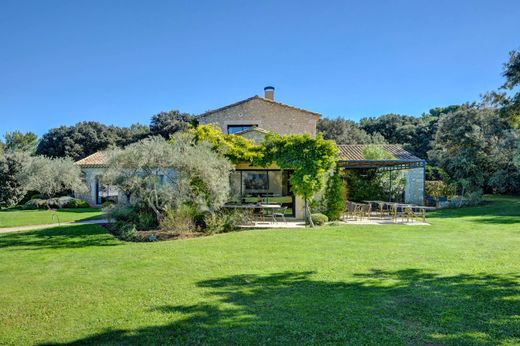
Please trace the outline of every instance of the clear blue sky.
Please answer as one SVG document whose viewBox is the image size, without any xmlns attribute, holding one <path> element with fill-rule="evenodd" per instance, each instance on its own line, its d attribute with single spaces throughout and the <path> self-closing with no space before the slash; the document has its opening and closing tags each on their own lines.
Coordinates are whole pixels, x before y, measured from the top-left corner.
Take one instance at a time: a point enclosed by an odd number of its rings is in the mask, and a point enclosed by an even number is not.
<svg viewBox="0 0 520 346">
<path fill-rule="evenodd" d="M 148 123 L 151 115 L 163 110 L 176 109 L 195 114 L 262 93 L 265 85 L 275 85 L 277 100 L 331 116 L 342 116 L 353 119 L 393 112 L 418 115 L 432 107 L 478 100 L 480 93 L 496 88 L 502 83 L 500 72 L 510 50 L 520 47 L 520 0 L 461 1 L 284 1 L 280 0 L 240 1 L 67 1 L 45 1 L 1 0 L 0 5 L 0 134 L 17 129 L 42 134 L 52 127 L 84 120 L 97 120 L 108 124 L 127 125 L 135 122 Z"/>
</svg>

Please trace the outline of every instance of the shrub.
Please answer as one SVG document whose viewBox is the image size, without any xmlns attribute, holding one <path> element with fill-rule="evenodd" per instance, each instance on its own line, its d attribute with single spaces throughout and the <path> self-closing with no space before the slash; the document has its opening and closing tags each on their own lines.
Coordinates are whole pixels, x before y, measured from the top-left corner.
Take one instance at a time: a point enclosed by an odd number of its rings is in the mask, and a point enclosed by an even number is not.
<svg viewBox="0 0 520 346">
<path fill-rule="evenodd" d="M 131 223 L 126 223 L 122 221 L 119 221 L 115 223 L 114 234 L 119 238 L 123 240 L 135 240 L 137 237 L 137 231 L 135 225 Z"/>
<path fill-rule="evenodd" d="M 55 209 L 68 208 L 84 208 L 89 207 L 88 203 L 84 200 L 78 199 L 71 197 L 65 196 L 63 197 L 47 199 L 33 198 L 26 202 L 22 207 L 22 208 L 27 210 L 32 209 L 44 209 L 51 208 Z"/>
<path fill-rule="evenodd" d="M 38 199 L 37 198 L 27 201 L 22 207 L 22 209 L 28 210 L 39 209 L 43 209 L 47 208 L 47 201 L 42 199 Z"/>
<path fill-rule="evenodd" d="M 327 185 L 325 195 L 325 199 L 326 207 L 324 213 L 328 218 L 330 220 L 339 220 L 344 209 L 346 205 L 346 194 L 345 183 L 343 178 L 338 168 L 331 177 L 328 178 Z"/>
<path fill-rule="evenodd" d="M 207 214 L 204 220 L 206 225 L 205 232 L 209 234 L 228 232 L 235 231 L 239 229 L 241 225 L 244 225 L 249 223 L 251 219 L 251 213 L 247 211 L 244 211 L 233 209 L 229 210 L 223 210 L 216 212 Z"/>
<path fill-rule="evenodd" d="M 180 234 L 185 233 L 191 233 L 197 230 L 195 219 L 195 209 L 187 205 L 182 205 L 177 209 L 167 208 L 164 216 L 161 222 L 160 226 L 162 230 L 178 233 Z"/>
<path fill-rule="evenodd" d="M 88 208 L 89 206 L 88 202 L 85 201 L 80 199 L 73 198 L 73 199 L 66 203 L 64 207 L 67 208 Z"/>
<path fill-rule="evenodd" d="M 328 218 L 326 215 L 319 213 L 313 213 L 312 215 L 311 213 L 311 218 L 314 224 L 320 226 L 320 225 L 324 225 L 327 221 L 328 223 Z"/>
<path fill-rule="evenodd" d="M 114 205 L 102 209 L 106 212 L 107 218 L 110 221 L 118 221 L 128 223 L 133 221 L 133 208 L 128 206 L 122 205 Z"/>
</svg>

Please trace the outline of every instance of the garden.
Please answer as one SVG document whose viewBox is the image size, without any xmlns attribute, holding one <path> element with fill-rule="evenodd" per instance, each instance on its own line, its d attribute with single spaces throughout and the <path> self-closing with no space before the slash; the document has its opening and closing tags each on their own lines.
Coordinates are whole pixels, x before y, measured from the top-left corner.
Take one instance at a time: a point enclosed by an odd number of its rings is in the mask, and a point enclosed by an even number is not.
<svg viewBox="0 0 520 346">
<path fill-rule="evenodd" d="M 312 229 L 266 230 L 227 233 L 201 238 L 146 243 L 124 242 L 114 237 L 99 225 L 56 227 L 45 230 L 0 234 L 0 344 L 90 344 L 94 345 L 155 344 L 411 344 L 520 344 L 520 323 L 518 317 L 518 297 L 520 293 L 520 268 L 519 245 L 520 201 L 518 197 L 486 196 L 481 206 L 437 210 L 429 216 L 430 226 L 325 226 Z"/>
</svg>

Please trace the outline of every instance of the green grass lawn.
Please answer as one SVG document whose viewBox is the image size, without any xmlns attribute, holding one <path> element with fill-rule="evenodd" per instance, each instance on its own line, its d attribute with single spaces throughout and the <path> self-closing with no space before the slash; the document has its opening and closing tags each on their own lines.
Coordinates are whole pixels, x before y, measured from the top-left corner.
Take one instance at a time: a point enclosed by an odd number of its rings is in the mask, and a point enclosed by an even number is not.
<svg viewBox="0 0 520 346">
<path fill-rule="evenodd" d="M 57 215 L 60 222 L 83 221 L 102 218 L 103 214 L 100 209 L 94 208 L 79 208 L 75 209 L 61 209 L 56 211 L 50 210 L 24 210 L 16 209 L 0 210 L 0 228 L 5 227 L 13 227 L 18 226 L 47 224 L 58 223 L 58 219 L 52 215 Z"/>
<path fill-rule="evenodd" d="M 343 226 L 312 229 L 247 231 L 193 239 L 154 243 L 124 243 L 116 240 L 97 225 L 65 227 L 39 231 L 0 235 L 0 344 L 181 344 L 409 344 L 467 344 L 488 345 L 520 343 L 520 198 L 497 197 L 489 204 L 481 207 L 439 211 L 430 214 L 431 226 Z"/>
</svg>

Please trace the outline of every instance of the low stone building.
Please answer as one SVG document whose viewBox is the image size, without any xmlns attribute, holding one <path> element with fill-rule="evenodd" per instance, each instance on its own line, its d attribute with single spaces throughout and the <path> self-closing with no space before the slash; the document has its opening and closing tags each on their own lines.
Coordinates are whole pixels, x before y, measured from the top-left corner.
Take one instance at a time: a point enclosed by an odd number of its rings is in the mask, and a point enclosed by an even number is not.
<svg viewBox="0 0 520 346">
<path fill-rule="evenodd" d="M 267 133 L 274 132 L 284 135 L 305 133 L 314 137 L 316 133 L 316 126 L 321 114 L 281 103 L 275 100 L 275 88 L 266 86 L 263 97 L 256 96 L 201 114 L 197 119 L 200 124 L 214 124 L 224 133 L 240 135 L 260 143 Z M 253 167 L 247 164 L 238 164 L 231 176 L 231 199 L 237 203 L 275 202 L 286 208 L 287 215 L 299 219 L 303 218 L 304 212 L 302 199 L 292 194 L 290 183 L 291 171 L 283 171 L 275 167 Z M 368 168 L 387 169 L 406 169 L 407 184 L 404 200 L 409 203 L 423 204 L 424 190 L 424 161 L 412 155 L 396 145 L 386 145 L 382 147 L 396 156 L 396 160 L 376 161 L 365 160 L 362 155 L 363 145 L 356 146 L 339 146 L 341 154 L 339 164 L 348 169 Z M 90 189 L 90 193 L 84 197 L 93 205 L 100 205 L 105 198 L 125 198 L 118 195 L 116 190 L 102 185 L 102 177 L 106 164 L 106 156 L 100 151 L 77 162 L 84 172 L 86 181 Z"/>
</svg>

